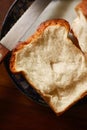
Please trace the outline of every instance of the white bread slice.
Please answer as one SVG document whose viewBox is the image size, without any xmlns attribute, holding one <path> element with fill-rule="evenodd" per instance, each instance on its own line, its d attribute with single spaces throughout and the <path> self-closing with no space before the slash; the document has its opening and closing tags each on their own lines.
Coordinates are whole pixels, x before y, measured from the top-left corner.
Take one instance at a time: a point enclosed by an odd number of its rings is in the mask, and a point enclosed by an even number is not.
<svg viewBox="0 0 87 130">
<path fill-rule="evenodd" d="M 83 0 L 79 5 L 77 5 L 75 9 L 76 9 L 77 14 L 77 18 L 73 21 L 72 25 L 72 29 L 79 42 L 79 45 L 84 53 L 87 53 L 87 0 Z"/>
<path fill-rule="evenodd" d="M 12 72 L 15 73 L 22 73 L 27 80 L 32 86 L 43 98 L 49 105 L 57 115 L 60 115 L 76 102 L 80 99 L 86 95 L 87 89 L 87 62 L 86 58 L 80 49 L 74 44 L 73 43 L 69 37 L 68 39 L 68 35 L 70 31 L 70 27 L 67 21 L 58 19 L 56 20 L 49 20 L 41 24 L 39 28 L 37 30 L 34 35 L 24 42 L 20 44 L 13 50 L 10 62 L 10 67 Z"/>
</svg>

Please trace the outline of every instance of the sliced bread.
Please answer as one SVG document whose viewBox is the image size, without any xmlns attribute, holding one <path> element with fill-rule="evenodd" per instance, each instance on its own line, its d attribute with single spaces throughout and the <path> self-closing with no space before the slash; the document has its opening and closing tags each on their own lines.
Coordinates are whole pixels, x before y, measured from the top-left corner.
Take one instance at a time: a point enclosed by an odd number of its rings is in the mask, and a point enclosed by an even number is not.
<svg viewBox="0 0 87 130">
<path fill-rule="evenodd" d="M 13 73 L 20 73 L 24 75 L 24 76 L 27 80 L 32 86 L 42 97 L 48 104 L 57 115 L 60 115 L 76 102 L 80 99 L 86 95 L 87 89 L 87 60 L 85 56 L 81 50 L 73 42 L 69 36 L 69 33 L 71 33 L 70 26 L 68 22 L 64 20 L 60 19 L 56 19 L 52 20 L 49 20 L 45 22 L 44 22 L 40 25 L 35 33 L 24 42 L 20 44 L 13 50 L 10 62 L 10 68 Z M 72 33 L 73 37 L 75 36 Z"/>
</svg>

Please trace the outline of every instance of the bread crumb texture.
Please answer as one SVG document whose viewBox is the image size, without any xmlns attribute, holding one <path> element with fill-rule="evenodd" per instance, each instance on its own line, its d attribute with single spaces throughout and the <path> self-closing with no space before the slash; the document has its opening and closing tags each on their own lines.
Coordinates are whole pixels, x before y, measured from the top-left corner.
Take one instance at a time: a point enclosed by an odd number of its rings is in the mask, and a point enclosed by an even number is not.
<svg viewBox="0 0 87 130">
<path fill-rule="evenodd" d="M 44 99 L 50 106 L 54 111 L 58 115 L 63 112 L 67 109 L 75 102 L 81 98 L 87 90 L 87 61 L 82 51 L 73 44 L 72 40 L 69 39 L 68 36 L 70 30 L 69 28 L 69 24 L 64 20 L 54 20 L 55 25 L 50 23 L 54 22 L 50 20 L 51 21 L 47 21 L 40 26 L 39 30 L 41 29 L 41 33 L 38 29 L 37 31 L 32 37 L 27 40 L 26 44 L 22 45 L 21 49 L 15 49 L 13 52 L 11 59 L 11 66 L 14 66 L 15 70 L 15 72 L 22 72 L 26 78 L 28 82 L 32 84 L 32 85 L 36 90 Z M 11 69 L 13 72 L 12 68 Z"/>
<path fill-rule="evenodd" d="M 77 6 L 76 7 L 77 18 L 72 22 L 72 29 L 79 42 L 79 44 L 81 48 L 84 53 L 87 53 L 87 0 L 85 0 Z"/>
</svg>

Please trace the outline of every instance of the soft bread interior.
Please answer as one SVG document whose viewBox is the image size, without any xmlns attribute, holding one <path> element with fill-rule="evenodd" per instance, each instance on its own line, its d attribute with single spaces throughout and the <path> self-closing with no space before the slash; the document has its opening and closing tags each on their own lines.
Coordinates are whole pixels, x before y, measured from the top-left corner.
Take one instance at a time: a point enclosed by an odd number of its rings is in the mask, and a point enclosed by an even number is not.
<svg viewBox="0 0 87 130">
<path fill-rule="evenodd" d="M 85 7 L 84 3 L 85 4 L 84 2 L 82 8 L 78 6 L 76 10 L 77 14 L 77 18 L 73 21 L 72 25 L 72 29 L 79 42 L 79 44 L 81 48 L 82 51 L 86 53 L 87 53 L 87 16 L 85 16 L 84 11 L 83 13 Z M 87 9 L 85 12 L 86 13 L 87 13 Z M 87 1 L 86 2 L 87 4 Z"/>
<path fill-rule="evenodd" d="M 22 47 L 21 49 L 15 51 L 13 55 L 15 55 L 14 66 L 14 71 L 11 67 L 12 72 L 22 72 L 26 78 L 28 82 L 32 84 L 32 85 L 36 90 L 45 100 L 51 107 L 54 111 L 55 113 L 59 114 L 65 111 L 70 106 L 79 99 L 84 96 L 84 94 L 87 90 L 87 62 L 84 55 L 83 54 L 80 49 L 75 46 L 72 41 L 68 38 L 69 30 L 70 29 L 67 29 L 65 25 L 61 25 L 59 21 L 59 24 L 57 19 L 57 25 L 50 25 L 45 28 L 41 34 Z"/>
</svg>

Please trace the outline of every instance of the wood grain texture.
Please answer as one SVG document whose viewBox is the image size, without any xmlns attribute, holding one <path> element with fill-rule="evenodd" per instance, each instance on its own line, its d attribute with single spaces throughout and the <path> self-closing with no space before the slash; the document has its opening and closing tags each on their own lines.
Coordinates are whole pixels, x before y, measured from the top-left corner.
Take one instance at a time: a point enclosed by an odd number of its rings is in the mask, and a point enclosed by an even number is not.
<svg viewBox="0 0 87 130">
<path fill-rule="evenodd" d="M 25 130 L 23 129 L 28 130 L 87 130 L 87 103 L 85 102 L 75 105 L 65 113 L 62 116 L 58 117 L 53 113 L 49 107 L 45 107 L 41 106 L 30 100 L 18 90 L 15 86 L 13 82 L 10 78 L 5 68 L 3 62 L 0 66 L 0 130 Z M 8 9 L 14 0 L 0 0 L 0 29 L 5 15 Z"/>
</svg>

